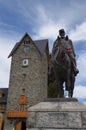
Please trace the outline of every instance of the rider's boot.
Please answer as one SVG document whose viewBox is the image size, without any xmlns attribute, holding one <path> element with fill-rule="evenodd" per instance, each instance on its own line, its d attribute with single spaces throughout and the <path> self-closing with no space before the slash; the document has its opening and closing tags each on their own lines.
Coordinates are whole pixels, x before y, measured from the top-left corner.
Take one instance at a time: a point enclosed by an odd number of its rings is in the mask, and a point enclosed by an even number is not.
<svg viewBox="0 0 86 130">
<path fill-rule="evenodd" d="M 74 67 L 74 75 L 76 76 L 79 72 L 78 68 Z"/>
<path fill-rule="evenodd" d="M 73 65 L 74 75 L 76 76 L 79 72 L 78 67 L 77 69 L 75 59 L 72 63 Z"/>
</svg>

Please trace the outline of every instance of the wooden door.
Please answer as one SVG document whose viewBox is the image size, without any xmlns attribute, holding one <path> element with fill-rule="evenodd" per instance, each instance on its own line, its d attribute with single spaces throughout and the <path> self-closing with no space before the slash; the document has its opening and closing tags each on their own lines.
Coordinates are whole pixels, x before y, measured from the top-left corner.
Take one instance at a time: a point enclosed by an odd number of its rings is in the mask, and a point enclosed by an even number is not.
<svg viewBox="0 0 86 130">
<path fill-rule="evenodd" d="M 17 124 L 16 122 L 15 129 L 16 130 L 21 130 L 22 122 L 18 122 Z"/>
<path fill-rule="evenodd" d="M 0 120 L 0 130 L 2 130 L 2 120 Z"/>
<path fill-rule="evenodd" d="M 0 114 L 0 130 L 2 130 L 3 120 L 3 114 Z"/>
</svg>

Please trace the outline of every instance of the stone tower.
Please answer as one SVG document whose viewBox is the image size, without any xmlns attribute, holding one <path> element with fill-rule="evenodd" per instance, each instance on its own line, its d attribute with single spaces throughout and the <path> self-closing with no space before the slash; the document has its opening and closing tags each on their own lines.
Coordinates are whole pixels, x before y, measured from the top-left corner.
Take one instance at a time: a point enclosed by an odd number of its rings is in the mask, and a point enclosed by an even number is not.
<svg viewBox="0 0 86 130">
<path fill-rule="evenodd" d="M 18 43 L 17 42 L 10 54 L 9 57 L 12 57 L 11 66 L 10 76 L 9 85 L 8 95 L 7 104 L 7 112 L 8 112 L 6 116 L 4 130 L 12 130 L 14 127 L 14 130 L 19 129 L 14 126 L 14 124 L 18 121 L 25 121 L 27 116 L 24 117 L 24 115 L 20 114 L 21 115 L 23 116 L 19 117 L 19 114 L 17 116 L 16 112 L 22 111 L 26 112 L 27 111 L 27 107 L 30 106 L 34 105 L 42 101 L 47 98 L 47 76 L 48 68 L 49 56 L 48 41 L 47 39 L 43 40 L 39 40 L 33 41 L 30 36 L 26 33 Z M 22 95 L 23 95 L 26 100 L 27 101 L 23 104 L 23 108 L 21 108 L 21 104 L 22 105 L 19 100 Z"/>
</svg>

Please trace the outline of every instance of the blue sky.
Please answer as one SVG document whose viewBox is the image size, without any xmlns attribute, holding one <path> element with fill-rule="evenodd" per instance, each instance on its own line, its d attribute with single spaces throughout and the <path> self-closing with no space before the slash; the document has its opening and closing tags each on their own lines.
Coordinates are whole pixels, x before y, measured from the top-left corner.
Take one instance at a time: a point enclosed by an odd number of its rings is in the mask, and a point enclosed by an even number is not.
<svg viewBox="0 0 86 130">
<path fill-rule="evenodd" d="M 57 37 L 59 29 L 63 28 L 66 30 L 66 34 L 68 34 L 70 38 L 73 42 L 76 54 L 77 65 L 78 67 L 80 72 L 76 78 L 75 88 L 74 93 L 74 97 L 78 98 L 80 101 L 86 103 L 86 0 L 35 0 L 5 0 L 7 1 L 0 0 L 0 64 L 0 88 L 3 87 L 8 87 L 9 81 L 10 67 L 11 61 L 12 60 L 7 58 L 9 54 L 16 42 L 18 42 L 24 34 L 26 31 L 31 36 L 33 40 L 39 39 L 43 39 L 47 38 L 49 41 L 49 45 L 50 51 L 52 50 L 52 46 L 54 41 Z"/>
</svg>

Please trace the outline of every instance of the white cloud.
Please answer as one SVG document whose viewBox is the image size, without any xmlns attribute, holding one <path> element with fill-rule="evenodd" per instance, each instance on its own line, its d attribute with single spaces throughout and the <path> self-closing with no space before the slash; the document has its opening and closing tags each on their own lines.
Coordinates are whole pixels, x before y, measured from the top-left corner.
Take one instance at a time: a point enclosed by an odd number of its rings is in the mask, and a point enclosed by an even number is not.
<svg viewBox="0 0 86 130">
<path fill-rule="evenodd" d="M 1 62 L 0 67 L 0 88 L 3 87 L 8 87 L 9 81 L 10 67 L 10 59 L 7 58 L 14 45 L 15 44 L 11 44 L 15 42 L 15 41 L 12 40 L 10 36 L 10 41 L 9 38 L 5 37 L 0 37 L 0 64 Z"/>
<path fill-rule="evenodd" d="M 80 53 L 79 56 L 77 60 L 77 64 L 79 69 L 79 73 L 77 77 L 76 78 L 75 86 L 74 91 L 74 97 L 75 97 L 82 101 L 82 103 L 83 101 L 85 105 L 86 99 L 86 84 L 85 86 L 86 80 L 86 59 L 85 61 L 86 57 L 86 53 L 84 52 L 82 53 Z"/>
<path fill-rule="evenodd" d="M 36 15 L 37 19 L 36 20 L 36 25 L 33 29 L 34 35 L 35 33 L 34 38 L 47 38 L 53 40 L 55 40 L 58 34 L 58 30 L 62 28 L 64 28 L 69 35 L 70 38 L 74 41 L 86 40 L 86 26 L 85 17 L 84 19 L 85 15 L 85 14 L 82 13 L 83 7 L 85 10 L 85 5 L 84 7 L 79 4 L 81 3 L 74 2 L 76 3 L 75 5 L 71 3 L 69 7 L 62 8 L 60 11 L 60 8 L 62 7 L 58 7 L 58 11 L 56 5 L 53 7 L 56 9 L 52 9 L 52 7 L 50 11 L 47 7 L 46 5 L 44 8 L 44 6 L 40 4 L 35 8 L 37 12 L 38 15 Z M 81 17 L 83 17 L 82 21 L 81 18 Z M 76 12 L 75 10 L 76 8 Z"/>
<path fill-rule="evenodd" d="M 86 101 L 84 103 L 86 106 Z"/>
<path fill-rule="evenodd" d="M 86 24 L 85 19 L 86 15 L 83 11 L 83 9 L 85 13 L 86 9 L 85 6 L 86 2 L 85 1 L 81 3 L 80 1 L 76 1 L 70 2 L 72 1 L 65 1 L 69 4 L 68 5 L 64 2 L 58 1 L 55 2 L 55 1 L 47 3 L 37 0 L 37 1 L 33 3 L 31 0 L 24 2 L 21 0 L 17 0 L 19 1 L 13 2 L 13 4 L 8 0 L 9 1 L 9 5 L 7 1 L 6 4 L 2 2 L 6 7 L 11 9 L 15 12 L 19 13 L 19 14 L 22 18 L 22 20 L 26 21 L 28 27 L 28 25 L 30 25 L 32 26 L 32 30 L 34 34 L 34 36 L 33 37 L 37 39 L 38 38 L 47 38 L 53 40 L 55 40 L 57 36 L 58 32 L 59 29 L 62 28 L 67 29 L 65 30 L 69 33 L 70 30 L 70 38 L 74 40 L 74 41 L 79 40 L 86 40 L 86 32 L 85 27 L 86 29 Z M 17 5 L 17 8 L 14 8 L 12 7 L 16 5 Z"/>
<path fill-rule="evenodd" d="M 34 30 L 35 34 L 34 39 L 45 38 L 52 39 L 50 40 L 55 40 L 56 39 L 58 34 L 57 29 L 57 25 L 55 23 L 51 23 L 51 20 L 50 23 L 49 21 L 47 25 L 47 23 L 43 25 L 39 28 L 38 29 L 38 33 L 35 28 Z M 58 25 L 58 27 L 59 27 L 59 26 Z"/>
<path fill-rule="evenodd" d="M 86 86 L 84 86 L 78 85 L 80 86 L 75 86 L 74 93 L 74 97 L 84 99 L 86 99 Z"/>
<path fill-rule="evenodd" d="M 38 23 L 37 21 L 37 26 L 33 28 L 33 31 L 35 35 L 34 34 L 34 38 L 37 38 L 35 39 L 40 38 L 47 38 L 53 40 L 55 40 L 58 34 L 58 30 L 61 28 L 66 28 L 66 26 L 65 21 L 63 24 L 63 20 L 59 19 L 58 21 L 56 18 L 55 22 L 53 18 L 48 15 L 50 13 L 48 12 L 47 14 L 47 10 L 46 7 L 45 9 L 43 5 L 39 5 L 39 7 L 38 5 L 36 9 L 37 11 L 37 15 L 38 13 L 37 17 Z"/>
<path fill-rule="evenodd" d="M 80 82 L 84 83 L 82 82 L 86 81 L 86 53 L 84 52 L 85 53 L 80 53 L 78 59 L 77 60 L 77 64 L 79 69 L 79 73 L 77 79 L 77 83 L 82 83 Z"/>
<path fill-rule="evenodd" d="M 86 22 L 81 23 L 80 25 L 76 25 L 76 28 L 71 30 L 70 35 L 70 36 L 73 40 L 74 41 L 86 40 Z"/>
</svg>

